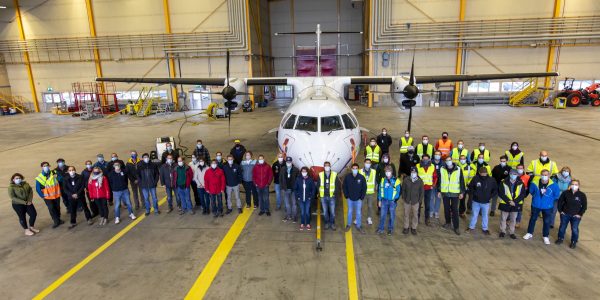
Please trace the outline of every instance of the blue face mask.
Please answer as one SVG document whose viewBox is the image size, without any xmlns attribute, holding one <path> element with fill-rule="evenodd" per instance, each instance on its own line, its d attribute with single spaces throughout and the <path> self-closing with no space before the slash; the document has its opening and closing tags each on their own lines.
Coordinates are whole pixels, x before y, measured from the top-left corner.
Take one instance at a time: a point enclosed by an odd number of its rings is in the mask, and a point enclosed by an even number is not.
<svg viewBox="0 0 600 300">
<path fill-rule="evenodd" d="M 63 166 L 64 168 L 64 162 L 59 162 L 57 163 L 58 167 L 62 168 Z"/>
<path fill-rule="evenodd" d="M 515 179 L 516 181 L 517 176 L 518 175 L 510 175 L 510 179 L 514 181 Z"/>
<path fill-rule="evenodd" d="M 356 176 L 358 174 L 358 170 L 356 169 L 352 169 L 352 174 Z"/>
<path fill-rule="evenodd" d="M 48 166 L 44 166 L 42 169 L 44 173 L 48 173 L 50 169 L 49 168 Z"/>
</svg>

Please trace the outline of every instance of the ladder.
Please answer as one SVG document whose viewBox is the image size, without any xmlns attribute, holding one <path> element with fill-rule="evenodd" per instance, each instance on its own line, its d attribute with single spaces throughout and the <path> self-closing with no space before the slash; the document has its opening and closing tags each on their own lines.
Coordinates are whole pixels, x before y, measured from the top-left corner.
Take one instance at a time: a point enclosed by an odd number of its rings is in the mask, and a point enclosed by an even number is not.
<svg viewBox="0 0 600 300">
<path fill-rule="evenodd" d="M 146 99 L 142 99 L 142 105 L 137 114 L 138 117 L 145 117 L 145 116 L 149 115 L 150 112 L 153 104 L 153 98 L 148 98 Z"/>
<path fill-rule="evenodd" d="M 538 89 L 538 78 L 531 78 L 526 81 L 524 81 L 519 91 L 511 92 L 509 95 L 509 105 L 514 107 L 525 106 L 538 106 L 539 102 L 537 99 L 535 103 L 525 103 Z"/>
<path fill-rule="evenodd" d="M 27 102 L 23 97 L 19 96 L 5 95 L 7 94 L 0 93 L 0 106 L 5 106 L 9 108 L 13 108 L 24 114 L 30 112 L 31 112 L 31 110 Z"/>
</svg>

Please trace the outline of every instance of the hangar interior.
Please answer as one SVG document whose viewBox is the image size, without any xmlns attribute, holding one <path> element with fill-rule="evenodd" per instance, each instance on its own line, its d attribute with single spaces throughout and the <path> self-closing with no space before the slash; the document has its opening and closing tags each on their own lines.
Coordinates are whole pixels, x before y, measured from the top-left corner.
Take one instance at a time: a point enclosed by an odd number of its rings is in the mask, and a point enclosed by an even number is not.
<svg viewBox="0 0 600 300">
<path fill-rule="evenodd" d="M 599 298 L 600 241 L 597 197 L 600 191 L 593 183 L 598 165 L 593 156 L 597 151 L 600 101 L 600 1 L 589 0 L 145 0 L 0 0 L 0 120 L 1 128 L 0 185 L 0 289 L 6 299 L 98 299 L 239 299 L 417 299 L 574 298 Z M 524 202 L 522 227 L 517 229 L 518 240 L 498 239 L 499 216 L 490 217 L 491 238 L 479 232 L 457 236 L 437 226 L 426 226 L 421 220 L 417 236 L 401 234 L 404 215 L 399 203 L 394 236 L 375 235 L 377 216 L 363 235 L 357 231 L 344 232 L 347 204 L 341 195 L 335 208 L 338 231 L 322 230 L 312 214 L 313 230 L 299 232 L 296 224 L 282 222 L 280 210 L 267 219 L 251 208 L 222 217 L 164 214 L 166 191 L 159 185 L 158 198 L 163 214 L 157 217 L 136 210 L 137 219 L 101 227 L 84 225 L 82 212 L 78 216 L 80 225 L 70 230 L 63 226 L 54 229 L 43 202 L 33 190 L 40 234 L 24 237 L 7 194 L 12 173 L 22 173 L 28 183 L 34 186 L 43 160 L 54 166 L 59 156 L 79 171 L 100 152 L 108 159 L 113 151 L 125 160 L 133 148 L 140 154 L 156 149 L 160 137 L 172 137 L 189 161 L 197 138 L 212 151 L 227 155 L 235 139 L 271 164 L 285 147 L 277 136 L 277 127 L 290 117 L 284 113 L 301 91 L 293 84 L 246 86 L 245 78 L 283 78 L 315 76 L 318 67 L 324 76 L 356 77 L 369 76 L 400 78 L 408 85 L 412 63 L 420 92 L 409 110 L 395 84 L 347 84 L 339 94 L 346 101 L 363 144 L 386 128 L 392 137 L 391 158 L 398 165 L 400 138 L 409 127 L 417 144 L 425 134 L 434 143 L 444 130 L 473 150 L 483 141 L 492 154 L 491 166 L 517 140 L 528 162 L 545 149 L 560 168 L 569 165 L 588 197 L 588 211 L 582 222 L 580 244 L 573 252 L 567 246 L 543 245 L 540 220 L 531 241 L 521 240 L 529 221 L 531 196 Z M 235 111 L 228 111 L 221 96 L 222 84 L 168 84 L 96 81 L 97 77 L 154 79 L 225 78 L 228 64 L 231 83 L 238 91 Z M 419 83 L 419 76 L 497 74 L 557 71 L 558 76 Z M 460 220 L 461 232 L 469 225 L 470 216 Z M 315 32 L 318 23 L 322 32 L 318 49 Z M 271 185 L 270 202 L 274 208 L 276 195 Z M 323 243 L 322 251 L 315 250 L 315 240 Z M 550 234 L 554 241 L 560 220 Z M 356 162 L 363 166 L 362 148 Z M 64 205 L 62 218 L 69 222 Z"/>
</svg>

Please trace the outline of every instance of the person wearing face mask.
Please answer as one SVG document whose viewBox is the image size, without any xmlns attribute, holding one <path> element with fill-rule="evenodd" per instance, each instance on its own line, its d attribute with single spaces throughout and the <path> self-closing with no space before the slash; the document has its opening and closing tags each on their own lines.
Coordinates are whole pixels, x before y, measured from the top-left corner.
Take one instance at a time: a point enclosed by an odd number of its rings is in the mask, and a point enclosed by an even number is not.
<svg viewBox="0 0 600 300">
<path fill-rule="evenodd" d="M 240 165 L 245 157 L 245 155 L 247 152 L 246 148 L 242 145 L 239 139 L 234 140 L 234 145 L 230 151 L 230 153 L 233 157 L 236 164 Z"/>
<path fill-rule="evenodd" d="M 381 179 L 385 177 L 385 168 L 388 166 L 392 168 L 393 176 L 396 177 L 396 169 L 397 171 L 395 164 L 391 162 L 390 153 L 382 155 L 381 163 L 376 164 L 377 166 L 376 170 L 377 172 L 376 183 L 378 184 L 381 180 Z"/>
<path fill-rule="evenodd" d="M 226 182 L 225 176 L 223 170 L 219 168 L 216 160 L 212 160 L 210 167 L 206 172 L 204 179 L 204 185 L 207 192 L 210 198 L 213 215 L 215 218 L 224 216 L 223 210 L 223 206 L 222 195 L 225 190 Z"/>
<path fill-rule="evenodd" d="M 166 158 L 165 163 L 161 165 L 159 170 L 160 178 L 160 182 L 161 186 L 165 187 L 165 191 L 166 193 L 168 206 L 167 213 L 173 212 L 173 197 L 175 197 L 176 205 L 181 213 L 181 203 L 179 198 L 176 192 L 176 188 L 173 184 L 173 172 L 177 165 L 172 155 L 167 155 Z"/>
<path fill-rule="evenodd" d="M 280 185 L 280 171 L 285 168 L 285 164 L 283 154 L 278 152 L 277 159 L 271 166 L 273 175 L 274 188 L 276 196 L 276 210 L 280 210 L 282 206 L 281 192 Z"/>
<path fill-rule="evenodd" d="M 193 209 L 190 194 L 190 189 L 194 174 L 192 169 L 187 165 L 185 163 L 185 159 L 181 156 L 177 158 L 177 163 L 175 167 L 172 172 L 172 181 L 171 186 L 175 188 L 177 196 L 180 200 L 181 209 L 179 214 L 182 215 L 188 212 L 193 215 L 195 212 Z"/>
<path fill-rule="evenodd" d="M 89 196 L 89 192 L 87 189 L 87 183 L 91 174 L 93 170 L 93 166 L 92 161 L 89 160 L 85 161 L 85 168 L 82 170 L 81 175 L 83 179 L 85 191 L 85 195 L 87 199 L 89 210 L 90 208 L 91 214 L 91 218 L 93 219 L 97 216 L 99 215 L 99 209 L 95 202 L 91 201 L 90 197 Z"/>
<path fill-rule="evenodd" d="M 433 165 L 432 167 L 429 155 L 425 154 L 424 153 L 422 161 L 417 165 L 417 171 L 418 177 L 423 181 L 424 196 L 423 196 L 425 223 L 426 226 L 430 226 L 430 219 L 434 217 L 434 211 L 435 210 L 431 209 L 435 207 L 435 200 L 437 197 L 436 187 L 439 174 Z M 436 218 L 439 218 L 438 211 L 439 213 L 439 199 L 435 213 Z M 420 216 L 420 207 L 418 215 Z"/>
<path fill-rule="evenodd" d="M 142 161 L 138 163 L 137 168 L 137 175 L 139 187 L 141 188 L 145 204 L 145 214 L 147 217 L 150 213 L 151 207 L 154 207 L 154 212 L 156 215 L 160 214 L 158 207 L 158 201 L 156 191 L 157 184 L 160 178 L 160 173 L 158 168 L 156 164 L 150 161 L 149 153 L 144 153 L 142 156 Z M 149 197 L 152 196 L 153 202 L 151 206 Z"/>
<path fill-rule="evenodd" d="M 490 202 L 498 193 L 498 186 L 494 178 L 490 177 L 487 168 L 480 168 L 477 175 L 470 181 L 468 188 L 472 198 L 472 214 L 469 226 L 465 232 L 468 233 L 474 231 L 477 223 L 480 211 L 482 216 L 482 232 L 486 235 L 490 235 L 488 227 L 488 215 L 490 208 Z"/>
<path fill-rule="evenodd" d="M 453 148 L 453 144 L 451 139 L 448 137 L 448 133 L 447 132 L 443 132 L 441 137 L 436 143 L 434 149 L 440 152 L 443 160 L 445 160 L 450 154 Z"/>
<path fill-rule="evenodd" d="M 410 171 L 410 175 L 405 177 L 402 182 L 402 197 L 404 204 L 404 223 L 403 234 L 408 234 L 409 230 L 413 235 L 417 235 L 417 226 L 419 221 L 418 217 L 421 204 L 424 199 L 424 184 L 421 178 L 418 177 L 418 170 L 414 166 Z"/>
<path fill-rule="evenodd" d="M 114 166 L 115 163 L 119 163 L 122 169 L 125 167 L 125 163 L 123 160 L 119 159 L 118 155 L 115 153 L 111 153 L 111 162 L 110 160 L 107 164 L 107 171 L 109 172 L 113 170 Z"/>
<path fill-rule="evenodd" d="M 198 138 L 197 142 L 196 147 L 193 152 L 193 155 L 195 155 L 197 159 L 203 159 L 205 163 L 206 162 L 210 162 L 211 161 L 210 157 L 210 153 L 206 146 L 204 145 L 202 140 Z"/>
<path fill-rule="evenodd" d="M 551 177 L 555 175 L 559 172 L 557 166 L 557 164 L 548 157 L 548 151 L 541 151 L 539 155 L 539 159 L 532 160 L 527 168 L 526 172 L 533 176 L 532 181 L 537 182 L 541 175 L 542 170 L 548 170 Z"/>
<path fill-rule="evenodd" d="M 540 179 L 536 180 L 534 179 L 531 183 L 529 189 L 532 196 L 531 215 L 527 231 L 527 234 L 524 235 L 523 239 L 528 240 L 532 238 L 535 229 L 535 225 L 540 212 L 542 213 L 543 221 L 543 228 L 542 232 L 543 236 L 543 240 L 546 245 L 550 245 L 549 235 L 552 213 L 554 202 L 560 195 L 560 191 L 557 184 L 550 179 L 550 171 L 542 169 Z"/>
<path fill-rule="evenodd" d="M 335 192 L 337 180 L 337 172 L 331 171 L 331 164 L 327 160 L 324 164 L 324 170 L 318 174 L 319 178 L 319 181 L 317 181 L 317 188 L 319 192 L 319 196 L 321 200 L 321 206 L 323 210 L 323 217 L 325 226 L 324 229 L 327 230 L 329 229 L 336 230 L 335 221 L 335 207 L 336 201 Z"/>
<path fill-rule="evenodd" d="M 190 165 L 193 169 L 194 173 L 193 180 L 196 184 L 198 189 L 198 195 L 201 203 L 197 207 L 202 207 L 202 214 L 205 215 L 210 214 L 210 199 L 208 194 L 205 188 L 205 184 L 204 179 L 206 173 L 209 168 L 204 160 L 200 158 L 197 165 L 191 164 Z"/>
<path fill-rule="evenodd" d="M 409 145 L 407 152 L 408 153 L 401 154 L 399 163 L 399 167 L 398 174 L 402 174 L 404 176 L 410 176 L 411 170 L 412 168 L 416 167 L 417 164 L 419 164 L 420 160 L 419 156 L 415 154 L 415 152 L 414 147 L 410 146 Z"/>
<path fill-rule="evenodd" d="M 241 162 L 242 176 L 243 184 L 246 195 L 246 202 L 248 209 L 250 206 L 253 199 L 254 207 L 255 209 L 258 208 L 259 203 L 258 202 L 258 193 L 255 185 L 252 179 L 252 173 L 253 169 L 257 162 L 256 160 L 252 158 L 252 151 L 247 151 L 244 156 L 246 158 Z"/>
<path fill-rule="evenodd" d="M 470 168 L 470 172 L 469 176 L 465 176 L 465 178 L 468 178 L 469 182 L 476 176 L 477 172 L 481 167 L 486 168 L 487 172 L 487 174 L 492 174 L 491 169 L 487 162 L 485 162 L 485 158 L 484 153 L 479 153 L 475 160 L 471 163 Z M 471 213 L 472 205 L 472 198 L 470 194 L 467 203 L 467 213 Z"/>
<path fill-rule="evenodd" d="M 128 187 L 129 177 L 126 170 L 119 162 L 115 162 L 112 170 L 107 175 L 109 186 L 112 192 L 113 198 L 116 202 L 114 209 L 115 217 L 115 224 L 120 224 L 120 210 L 122 205 L 128 209 L 129 217 L 133 220 L 137 219 L 133 213 L 132 206 L 130 200 L 130 192 Z"/>
<path fill-rule="evenodd" d="M 528 174 L 525 171 L 524 165 L 520 164 L 516 168 L 519 179 L 523 182 L 523 183 L 525 191 L 524 194 L 524 198 L 528 197 L 529 195 L 529 186 L 532 178 L 533 177 Z M 522 215 L 522 210 L 523 209 L 519 210 L 517 214 L 516 223 L 515 227 L 520 229 L 521 225 Z"/>
<path fill-rule="evenodd" d="M 499 209 L 501 212 L 499 237 L 504 238 L 506 234 L 507 219 L 509 219 L 509 233 L 511 239 L 516 239 L 515 230 L 516 220 L 518 212 L 522 211 L 523 201 L 525 197 L 526 189 L 524 184 L 519 177 L 517 170 L 511 169 L 509 177 L 504 179 L 499 186 L 499 191 L 498 193 L 500 198 Z"/>
<path fill-rule="evenodd" d="M 99 167 L 102 171 L 103 173 L 107 173 L 108 167 L 108 163 L 109 162 L 105 161 L 104 156 L 103 154 L 97 154 L 97 160 L 93 165 L 93 167 Z"/>
<path fill-rule="evenodd" d="M 300 228 L 301 232 L 305 227 L 307 230 L 311 230 L 310 219 L 310 206 L 315 196 L 316 192 L 316 187 L 315 183 L 312 178 L 309 177 L 307 167 L 302 167 L 300 174 L 296 179 L 294 186 L 295 195 L 298 203 L 300 207 Z"/>
<path fill-rule="evenodd" d="M 378 206 L 381 207 L 381 213 L 379 225 L 376 234 L 383 234 L 386 223 L 386 218 L 388 218 L 388 229 L 387 234 L 392 235 L 394 229 L 395 217 L 395 212 L 398 200 L 401 194 L 401 189 L 400 180 L 393 175 L 393 169 L 388 165 L 384 170 L 386 176 L 379 181 L 378 192 Z"/>
<path fill-rule="evenodd" d="M 516 169 L 517 165 L 522 164 L 524 164 L 524 153 L 520 150 L 519 145 L 517 142 L 513 142 L 510 149 L 505 152 L 505 154 L 507 158 L 507 165 L 513 169 Z"/>
<path fill-rule="evenodd" d="M 225 189 L 226 193 L 227 214 L 231 213 L 232 209 L 232 205 L 233 197 L 237 198 L 236 199 L 236 204 L 238 209 L 238 213 L 242 213 L 242 205 L 240 197 L 239 184 L 243 182 L 243 171 L 241 167 L 237 164 L 236 164 L 232 155 L 228 155 L 226 162 L 222 167 L 224 173 L 226 185 Z M 250 205 L 247 199 L 248 209 Z"/>
<path fill-rule="evenodd" d="M 297 209 L 296 198 L 294 192 L 295 183 L 299 173 L 299 171 L 293 164 L 293 159 L 290 157 L 286 157 L 285 167 L 280 171 L 279 178 L 280 187 L 282 195 L 285 208 L 285 214 L 282 220 L 283 222 L 292 221 L 294 224 L 297 220 Z"/>
<path fill-rule="evenodd" d="M 500 186 L 503 180 L 509 176 L 509 173 L 512 168 L 507 164 L 508 158 L 503 154 L 500 158 L 500 163 L 492 169 L 492 176 L 495 180 L 497 185 Z M 492 198 L 490 216 L 495 216 L 496 207 L 498 195 Z"/>
<path fill-rule="evenodd" d="M 587 198 L 586 194 L 580 191 L 580 181 L 576 179 L 573 179 L 569 189 L 561 193 L 558 203 L 558 209 L 560 213 L 560 225 L 558 233 L 558 238 L 555 243 L 560 244 L 564 241 L 566 229 L 570 222 L 571 226 L 571 237 L 570 248 L 575 249 L 578 241 L 579 233 L 579 225 L 583 215 L 587 209 Z"/>
<path fill-rule="evenodd" d="M 53 229 L 65 223 L 60 218 L 60 205 L 61 189 L 55 172 L 51 170 L 48 162 L 42 162 L 40 166 L 42 169 L 41 173 L 36 178 L 36 192 L 44 201 L 49 211 L 51 217 L 54 223 Z"/>
<path fill-rule="evenodd" d="M 443 228 L 449 229 L 453 226 L 455 234 L 460 235 L 459 226 L 459 219 L 458 204 L 459 200 L 463 198 L 465 193 L 465 187 L 463 174 L 461 169 L 452 162 L 451 158 L 446 158 L 446 165 L 440 169 L 437 189 L 438 193 L 438 197 L 443 197 L 445 219 L 446 223 Z"/>
<path fill-rule="evenodd" d="M 166 162 L 169 155 L 171 156 L 173 162 L 176 162 L 178 157 L 179 157 L 179 153 L 174 149 L 173 148 L 171 143 L 167 143 L 166 145 L 166 149 L 162 152 L 161 160 L 161 164 L 164 165 Z"/>
<path fill-rule="evenodd" d="M 109 197 L 110 191 L 108 179 L 104 175 L 101 168 L 95 166 L 91 175 L 89 179 L 87 184 L 90 195 L 92 201 L 96 202 L 99 208 L 100 218 L 99 225 L 102 226 L 106 225 L 108 220 L 108 207 L 107 200 Z"/>
<path fill-rule="evenodd" d="M 223 167 L 227 162 L 223 157 L 222 154 L 222 152 L 216 152 L 215 157 L 215 159 L 217 162 L 218 167 L 222 169 Z M 210 165 L 210 162 L 212 161 L 206 161 L 207 165 Z"/>
<path fill-rule="evenodd" d="M 365 148 L 364 153 L 365 159 L 369 159 L 375 163 L 379 163 L 382 152 L 381 148 L 377 145 L 376 140 L 375 138 L 371 138 L 369 143 Z"/>
<path fill-rule="evenodd" d="M 56 160 L 57 166 L 57 167 L 53 170 L 57 177 L 58 182 L 61 187 L 63 186 L 64 180 L 68 175 L 68 170 L 69 166 L 67 166 L 64 159 L 60 158 Z M 71 210 L 70 209 L 69 198 L 67 194 L 61 188 L 61 198 L 66 210 L 67 210 L 67 214 L 70 214 Z"/>
<path fill-rule="evenodd" d="M 361 218 L 362 212 L 362 203 L 366 195 L 367 186 L 365 177 L 359 173 L 359 164 L 354 163 L 351 168 L 351 173 L 345 176 L 342 187 L 344 196 L 346 198 L 348 209 L 346 221 L 347 222 L 346 231 L 347 233 L 351 228 L 353 221 L 352 215 L 355 214 L 355 219 L 354 223 L 356 228 L 360 233 L 364 234 L 365 232 L 362 226 L 362 222 Z M 330 224 L 334 224 L 331 220 Z"/>
<path fill-rule="evenodd" d="M 195 177 L 198 169 L 199 163 L 198 157 L 194 154 L 192 154 L 192 159 L 188 164 L 192 171 L 193 175 L 190 188 L 193 196 L 192 201 L 196 209 L 200 209 L 202 205 L 201 199 L 200 198 L 198 184 Z"/>
<path fill-rule="evenodd" d="M 19 173 L 15 173 L 11 177 L 10 183 L 8 189 L 8 195 L 11 200 L 13 208 L 19 218 L 19 222 L 24 230 L 26 236 L 32 236 L 40 231 L 34 227 L 37 216 L 37 213 L 32 201 L 33 199 L 33 191 L 30 185 L 25 181 L 23 176 Z M 27 215 L 29 215 L 29 222 L 27 222 Z"/>
<path fill-rule="evenodd" d="M 372 220 L 373 218 L 373 203 L 376 199 L 375 191 L 376 185 L 376 169 L 372 168 L 372 164 L 371 160 L 366 159 L 364 164 L 364 168 L 360 169 L 358 173 L 365 177 L 366 185 L 366 190 L 364 199 L 366 203 L 367 207 L 367 224 L 372 226 L 373 222 Z"/>
<path fill-rule="evenodd" d="M 430 143 L 429 145 L 429 138 L 427 135 L 423 135 L 425 136 L 422 136 L 422 143 L 418 144 L 416 148 L 416 152 L 420 159 L 422 159 L 423 155 L 426 154 L 430 157 L 432 157 L 433 156 L 434 148 Z"/>
<path fill-rule="evenodd" d="M 133 196 L 135 211 L 139 210 L 140 206 L 140 197 L 142 193 L 137 176 L 137 167 L 140 161 L 142 161 L 138 157 L 137 151 L 131 150 L 130 158 L 128 160 L 125 166 L 126 171 L 128 176 L 129 182 Z M 141 205 L 144 206 L 144 201 L 141 201 Z"/>
<path fill-rule="evenodd" d="M 380 148 L 382 154 L 389 153 L 389 148 L 392 144 L 392 140 L 391 136 L 389 136 L 386 128 L 383 128 L 380 135 L 378 135 L 376 139 L 377 143 L 377 144 Z"/>
<path fill-rule="evenodd" d="M 463 175 L 465 182 L 466 190 L 465 197 L 459 200 L 459 214 L 460 218 L 466 218 L 465 212 L 468 210 L 470 213 L 472 206 L 472 200 L 469 191 L 468 186 L 472 179 L 475 175 L 475 170 L 472 169 L 472 165 L 467 161 L 467 156 L 462 154 L 459 158 L 457 166 L 462 169 Z M 453 161 L 454 163 L 454 158 Z"/>
<path fill-rule="evenodd" d="M 414 140 L 411 136 L 409 131 L 407 130 L 404 135 L 404 136 L 400 138 L 399 144 L 400 148 L 400 154 L 407 153 L 408 149 L 409 146 L 413 146 L 414 144 Z"/>
<path fill-rule="evenodd" d="M 557 184 L 561 193 L 569 189 L 571 184 L 572 179 L 572 175 L 571 170 L 568 166 L 564 166 L 560 172 L 551 177 Z M 554 202 L 554 205 L 550 227 L 551 229 L 554 228 L 557 211 L 558 199 Z"/>
<path fill-rule="evenodd" d="M 458 140 L 457 145 L 457 147 L 452 149 L 449 156 L 450 156 L 455 164 L 459 164 L 459 159 L 460 161 L 462 155 L 466 158 L 466 163 L 470 163 L 469 159 L 468 158 L 469 151 L 465 148 L 463 140 Z"/>
<path fill-rule="evenodd" d="M 271 215 L 270 211 L 269 194 L 269 186 L 273 178 L 273 173 L 271 167 L 265 162 L 264 155 L 259 155 L 257 163 L 254 167 L 252 171 L 252 180 L 256 187 L 259 201 L 260 205 L 260 209 L 259 216 L 265 214 L 269 217 Z"/>
<path fill-rule="evenodd" d="M 479 148 L 475 149 L 471 152 L 470 160 L 473 161 L 477 160 L 481 153 L 482 156 L 483 154 L 483 159 L 485 163 L 489 163 L 491 155 L 490 154 L 489 150 L 486 149 L 485 143 L 479 143 Z"/>
<path fill-rule="evenodd" d="M 68 169 L 67 176 L 64 180 L 62 185 L 62 189 L 67 195 L 69 199 L 70 209 L 70 226 L 67 228 L 72 229 L 77 225 L 76 216 L 77 218 L 77 210 L 78 206 L 81 206 L 88 224 L 88 225 L 92 225 L 93 223 L 92 217 L 87 205 L 85 195 L 85 190 L 87 186 L 87 182 L 82 175 L 76 173 L 75 167 L 71 166 Z"/>
</svg>

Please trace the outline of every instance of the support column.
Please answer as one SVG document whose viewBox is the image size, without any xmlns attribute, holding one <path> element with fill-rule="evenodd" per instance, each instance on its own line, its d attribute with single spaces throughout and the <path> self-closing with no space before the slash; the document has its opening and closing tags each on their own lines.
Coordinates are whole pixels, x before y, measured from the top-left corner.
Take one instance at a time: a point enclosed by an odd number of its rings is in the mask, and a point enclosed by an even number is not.
<svg viewBox="0 0 600 300">
<path fill-rule="evenodd" d="M 23 54 L 25 64 L 27 72 L 29 83 L 30 88 L 32 96 L 32 100 L 36 112 L 40 112 L 37 93 L 31 66 L 29 54 L 26 49 Z M 20 40 L 22 41 L 26 41 L 26 38 L 23 26 L 19 4 L 19 0 L 14 0 L 15 12 L 16 20 L 18 25 Z"/>
<path fill-rule="evenodd" d="M 165 24 L 165 28 L 167 35 L 172 33 L 171 29 L 170 16 L 169 4 L 169 0 L 163 0 L 163 11 Z M 175 78 L 176 76 L 175 65 L 175 61 L 171 54 L 166 53 L 168 57 L 169 73 L 169 78 Z M 178 110 L 179 106 L 178 100 L 179 100 L 178 96 L 177 87 L 172 85 L 171 86 L 171 93 L 173 101 L 175 106 L 175 110 Z"/>
<path fill-rule="evenodd" d="M 456 53 L 456 59 L 455 74 L 461 74 L 462 70 L 463 62 L 463 49 L 465 43 L 459 42 L 457 46 Z M 458 106 L 460 91 L 462 85 L 458 82 L 455 82 L 455 88 L 454 95 L 453 106 Z M 466 0 L 460 0 L 459 20 L 460 22 L 464 21 L 466 5 Z"/>
<path fill-rule="evenodd" d="M 363 58 L 363 73 L 368 76 L 373 76 L 373 55 L 377 53 L 371 50 L 367 52 L 366 49 L 371 49 L 373 44 L 371 37 L 371 10 L 372 0 L 365 0 L 364 4 L 363 15 L 363 40 L 365 52 L 365 56 Z M 367 93 L 368 98 L 367 107 L 372 109 L 373 105 L 374 97 L 372 93 Z M 368 88 L 370 91 L 370 86 Z"/>
<path fill-rule="evenodd" d="M 85 0 L 86 4 L 87 13 L 90 32 L 90 36 L 93 38 L 96 38 L 96 32 L 94 15 L 93 13 L 92 0 Z M 98 48 L 94 45 L 93 49 L 94 63 L 95 61 L 96 77 L 103 77 L 100 55 Z M 106 97 L 102 96 L 101 99 L 101 105 L 108 105 Z M 105 93 L 105 86 L 103 82 L 101 82 L 100 85 L 101 90 L 100 93 L 103 94 Z"/>
<path fill-rule="evenodd" d="M 559 42 L 559 40 L 551 40 L 549 45 L 547 59 L 546 68 L 546 72 L 552 72 L 555 66 L 554 63 L 556 54 L 556 50 L 561 46 L 555 44 Z M 554 20 L 560 16 L 561 6 L 563 0 L 554 0 L 553 16 Z M 545 77 L 544 82 L 544 86 L 543 101 L 548 97 L 550 90 L 549 90 L 551 83 L 552 77 Z"/>
<path fill-rule="evenodd" d="M 250 9 L 250 1 L 246 0 L 246 33 L 248 52 L 248 76 L 253 78 L 253 66 L 252 45 L 252 40 L 250 26 L 251 28 Z M 255 100 L 253 95 L 254 91 L 254 87 L 252 86 L 247 87 L 247 92 L 250 93 L 249 98 L 252 105 L 254 107 Z"/>
</svg>

